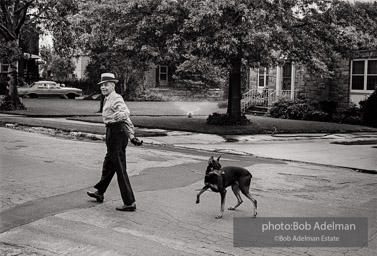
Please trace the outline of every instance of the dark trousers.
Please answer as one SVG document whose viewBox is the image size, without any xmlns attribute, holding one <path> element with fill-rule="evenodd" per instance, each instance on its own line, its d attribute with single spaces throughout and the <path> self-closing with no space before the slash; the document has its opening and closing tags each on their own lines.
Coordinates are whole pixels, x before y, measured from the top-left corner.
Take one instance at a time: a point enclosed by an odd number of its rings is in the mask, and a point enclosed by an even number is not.
<svg viewBox="0 0 377 256">
<path fill-rule="evenodd" d="M 131 186 L 127 172 L 126 163 L 126 149 L 128 142 L 128 136 L 126 132 L 126 128 L 124 123 L 118 123 L 106 127 L 106 138 L 107 152 L 103 164 L 101 180 L 93 187 L 97 189 L 99 193 L 104 194 L 106 191 L 115 173 L 117 173 L 117 178 L 120 191 L 122 199 L 125 205 L 129 205 L 135 202 L 133 191 Z"/>
</svg>

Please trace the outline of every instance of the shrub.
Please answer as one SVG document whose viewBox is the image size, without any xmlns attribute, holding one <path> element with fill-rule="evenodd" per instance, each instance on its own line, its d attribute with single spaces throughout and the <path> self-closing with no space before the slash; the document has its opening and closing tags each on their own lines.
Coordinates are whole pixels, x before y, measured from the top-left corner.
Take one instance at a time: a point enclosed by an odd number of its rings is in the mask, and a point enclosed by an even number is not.
<svg viewBox="0 0 377 256">
<path fill-rule="evenodd" d="M 362 124 L 374 127 L 377 127 L 377 90 L 375 90 L 371 96 L 366 100 L 360 101 L 360 107 L 353 103 L 349 104 L 346 108 L 336 111 L 337 107 L 337 103 L 333 101 L 326 101 L 316 102 L 303 99 L 293 100 L 287 100 L 283 98 L 274 103 L 266 115 L 272 117 L 276 118 L 317 121 L 328 121 L 351 124 Z"/>
<path fill-rule="evenodd" d="M 166 96 L 160 93 L 157 93 L 146 90 L 145 90 L 140 94 L 136 96 L 132 97 L 131 97 L 127 100 L 131 101 L 169 101 L 169 97 Z"/>
<path fill-rule="evenodd" d="M 310 102 L 306 99 L 288 100 L 283 98 L 275 102 L 271 108 L 267 113 L 267 116 L 278 118 L 287 119 L 303 120 L 322 121 L 330 121 L 330 115 L 324 111 L 318 110 L 317 102 Z"/>
<path fill-rule="evenodd" d="M 311 110 L 307 103 L 306 102 L 302 102 L 300 101 L 295 104 L 291 104 L 291 105 L 287 107 L 286 117 L 289 119 L 302 120 L 306 120 L 309 115 L 311 111 Z"/>
<path fill-rule="evenodd" d="M 358 116 L 345 116 L 342 121 L 342 123 L 355 125 L 359 125 L 362 124 L 362 116 L 360 115 Z"/>
<path fill-rule="evenodd" d="M 2 97 L 0 100 L 0 110 L 11 111 L 11 110 L 25 110 L 27 109 L 23 103 L 21 98 L 18 98 L 18 108 L 16 109 L 14 103 L 12 96 L 8 95 L 9 96 Z"/>
<path fill-rule="evenodd" d="M 359 102 L 360 110 L 363 114 L 365 107 L 367 99 L 363 99 L 365 100 L 362 100 Z"/>
<path fill-rule="evenodd" d="M 251 123 L 243 113 L 239 118 L 231 116 L 227 114 L 212 113 L 214 114 L 210 115 L 209 116 L 207 119 L 207 124 L 218 125 L 247 125 Z"/>
<path fill-rule="evenodd" d="M 321 110 L 329 115 L 329 117 L 332 117 L 336 110 L 338 105 L 338 103 L 334 101 L 320 101 L 319 103 Z"/>
<path fill-rule="evenodd" d="M 334 115 L 332 119 L 334 122 L 352 124 L 361 124 L 362 118 L 362 111 L 360 107 L 359 107 L 354 103 L 350 103 L 346 108 L 339 111 Z"/>
<path fill-rule="evenodd" d="M 307 120 L 316 121 L 325 122 L 330 121 L 331 118 L 330 118 L 329 114 L 322 111 L 311 111 L 308 115 L 306 119 Z"/>
<path fill-rule="evenodd" d="M 289 101 L 288 101 L 283 98 L 280 99 L 274 103 L 267 113 L 266 115 L 271 117 L 280 118 L 286 119 L 286 113 L 289 106 L 291 105 Z"/>
<path fill-rule="evenodd" d="M 228 102 L 226 101 L 222 101 L 217 104 L 219 108 L 227 108 L 228 104 Z"/>
<path fill-rule="evenodd" d="M 363 108 L 363 117 L 362 119 L 364 124 L 373 127 L 377 127 L 377 88 L 368 98 L 365 103 L 365 105 Z"/>
<path fill-rule="evenodd" d="M 289 100 L 282 98 L 275 102 L 271 108 L 268 112 L 267 115 L 271 117 L 287 119 L 306 120 L 312 110 L 307 100 Z"/>
</svg>

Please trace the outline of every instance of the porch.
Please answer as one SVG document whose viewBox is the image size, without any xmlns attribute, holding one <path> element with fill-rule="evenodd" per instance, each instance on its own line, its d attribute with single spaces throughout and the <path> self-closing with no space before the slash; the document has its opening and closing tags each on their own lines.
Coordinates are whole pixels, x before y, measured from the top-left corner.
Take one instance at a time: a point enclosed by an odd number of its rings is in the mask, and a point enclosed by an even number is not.
<svg viewBox="0 0 377 256">
<path fill-rule="evenodd" d="M 282 90 L 278 91 L 273 89 L 253 89 L 248 91 L 242 95 L 241 104 L 241 110 L 244 114 L 247 109 L 248 109 L 252 107 L 256 107 L 265 109 L 269 109 L 275 101 L 282 98 L 291 99 L 293 100 L 296 97 L 297 91 L 287 90 Z"/>
</svg>

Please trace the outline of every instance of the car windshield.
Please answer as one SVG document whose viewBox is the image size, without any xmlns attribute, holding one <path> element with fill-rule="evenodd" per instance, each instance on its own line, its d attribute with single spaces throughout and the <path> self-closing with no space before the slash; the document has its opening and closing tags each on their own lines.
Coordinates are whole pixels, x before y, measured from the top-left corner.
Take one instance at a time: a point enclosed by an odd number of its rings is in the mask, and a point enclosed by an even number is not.
<svg viewBox="0 0 377 256">
<path fill-rule="evenodd" d="M 29 86 L 31 87 L 35 85 L 38 87 L 58 87 L 58 85 L 54 83 L 48 82 L 37 82 L 33 83 Z"/>
</svg>

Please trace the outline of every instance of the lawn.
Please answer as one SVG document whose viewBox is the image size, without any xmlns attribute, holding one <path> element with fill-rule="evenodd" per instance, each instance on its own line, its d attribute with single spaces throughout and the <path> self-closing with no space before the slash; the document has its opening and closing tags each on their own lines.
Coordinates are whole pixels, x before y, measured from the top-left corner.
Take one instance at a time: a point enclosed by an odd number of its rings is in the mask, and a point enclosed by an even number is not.
<svg viewBox="0 0 377 256">
<path fill-rule="evenodd" d="M 354 125 L 320 122 L 279 119 L 266 117 L 252 116 L 248 116 L 251 123 L 245 126 L 222 126 L 210 125 L 206 123 L 206 119 L 211 113 L 216 112 L 221 113 L 227 110 L 218 108 L 217 102 L 126 102 L 131 111 L 131 118 L 135 126 L 142 128 L 160 129 L 203 133 L 225 135 L 242 135 L 259 134 L 263 133 L 270 134 L 274 132 L 279 133 L 331 133 L 354 132 L 377 132 L 376 128 Z M 23 99 L 28 110 L 7 112 L 8 113 L 21 114 L 33 117 L 37 116 L 42 117 L 67 117 L 70 119 L 91 122 L 102 122 L 101 114 L 97 112 L 99 108 L 99 101 L 83 100 L 43 99 Z M 187 112 L 192 112 L 194 117 L 190 118 L 187 117 Z"/>
<path fill-rule="evenodd" d="M 99 115 L 98 111 L 101 103 L 97 100 L 74 100 L 54 98 L 42 98 L 34 99 L 24 98 L 23 101 L 28 110 L 13 111 L 13 113 L 21 114 L 31 116 L 86 116 Z M 207 116 L 215 112 L 224 112 L 226 109 L 219 109 L 216 102 L 126 102 L 131 112 L 131 115 L 136 116 L 186 116 L 189 111 L 195 116 Z"/>
<path fill-rule="evenodd" d="M 241 135 L 264 134 L 270 134 L 274 132 L 279 133 L 332 133 L 355 132 L 377 132 L 377 129 L 363 126 L 320 122 L 293 120 L 279 119 L 266 117 L 254 116 L 247 116 L 251 122 L 249 125 L 241 126 L 224 126 L 210 125 L 206 123 L 206 119 L 204 116 L 191 118 L 178 116 L 135 116 L 131 117 L 133 122 L 136 127 L 144 128 L 194 132 L 223 135 Z M 103 122 L 100 116 L 92 117 L 73 117 L 69 119 L 91 122 Z"/>
</svg>

